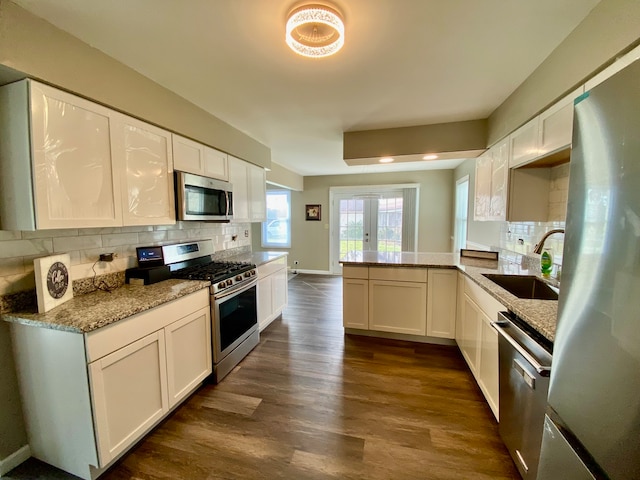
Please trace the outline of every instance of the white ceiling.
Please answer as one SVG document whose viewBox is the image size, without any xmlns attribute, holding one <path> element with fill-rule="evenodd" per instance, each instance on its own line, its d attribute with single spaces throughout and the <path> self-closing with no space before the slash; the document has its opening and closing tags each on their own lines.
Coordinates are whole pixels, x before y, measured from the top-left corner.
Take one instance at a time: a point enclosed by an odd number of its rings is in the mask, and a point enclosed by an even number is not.
<svg viewBox="0 0 640 480">
<path fill-rule="evenodd" d="M 333 3 L 344 13 L 346 46 L 334 57 L 309 60 L 290 51 L 284 42 L 284 19 L 296 0 L 12 0 L 19 5 L 113 57 L 270 147 L 273 161 L 302 175 L 339 174 L 455 167 L 459 160 L 348 167 L 342 159 L 342 132 L 347 131 L 408 126 L 487 118 L 584 18 L 600 0 L 337 0 Z"/>
</svg>

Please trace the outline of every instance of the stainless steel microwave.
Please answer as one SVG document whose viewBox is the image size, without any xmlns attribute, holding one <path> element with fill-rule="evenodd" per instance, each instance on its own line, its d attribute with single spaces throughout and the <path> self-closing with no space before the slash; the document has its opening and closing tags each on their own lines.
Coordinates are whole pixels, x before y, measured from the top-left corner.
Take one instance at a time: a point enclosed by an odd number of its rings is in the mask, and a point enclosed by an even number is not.
<svg viewBox="0 0 640 480">
<path fill-rule="evenodd" d="M 176 188 L 177 220 L 215 221 L 228 222 L 233 219 L 233 203 L 232 184 L 219 180 L 183 172 L 176 172 Z"/>
</svg>

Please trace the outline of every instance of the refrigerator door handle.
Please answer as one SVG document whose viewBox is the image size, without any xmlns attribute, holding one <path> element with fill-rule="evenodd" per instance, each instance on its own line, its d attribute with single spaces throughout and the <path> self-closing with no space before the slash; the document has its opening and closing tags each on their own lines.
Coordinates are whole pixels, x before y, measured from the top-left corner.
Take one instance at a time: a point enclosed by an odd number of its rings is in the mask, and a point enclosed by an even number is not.
<svg viewBox="0 0 640 480">
<path fill-rule="evenodd" d="M 508 334 L 500 323 L 501 322 L 491 322 L 491 326 L 502 336 L 503 336 L 518 353 L 523 356 L 526 361 L 541 375 L 545 376 L 549 376 L 551 369 L 551 365 L 542 365 L 526 350 Z"/>
</svg>

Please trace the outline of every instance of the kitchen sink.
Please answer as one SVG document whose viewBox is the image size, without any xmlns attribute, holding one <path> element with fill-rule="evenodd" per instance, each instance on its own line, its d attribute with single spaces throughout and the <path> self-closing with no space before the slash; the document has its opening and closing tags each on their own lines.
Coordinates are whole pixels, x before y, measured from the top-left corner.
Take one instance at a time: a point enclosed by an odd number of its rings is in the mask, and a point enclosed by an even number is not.
<svg viewBox="0 0 640 480">
<path fill-rule="evenodd" d="M 491 274 L 483 274 L 483 276 L 492 281 L 512 294 L 519 298 L 527 299 L 558 300 L 558 292 L 536 276 L 530 275 L 513 275 Z"/>
</svg>

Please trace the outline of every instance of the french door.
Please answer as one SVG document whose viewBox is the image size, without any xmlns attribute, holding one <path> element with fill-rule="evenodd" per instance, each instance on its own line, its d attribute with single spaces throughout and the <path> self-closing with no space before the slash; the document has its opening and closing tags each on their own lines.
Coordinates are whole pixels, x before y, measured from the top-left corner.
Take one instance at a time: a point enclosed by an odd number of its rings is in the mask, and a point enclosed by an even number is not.
<svg viewBox="0 0 640 480">
<path fill-rule="evenodd" d="M 331 269 L 332 273 L 341 273 L 341 267 L 338 260 L 345 258 L 357 260 L 362 259 L 364 251 L 393 252 L 400 252 L 404 250 L 403 243 L 404 194 L 402 190 L 392 190 L 376 193 L 338 193 L 333 196 L 332 227 L 332 249 Z"/>
</svg>

